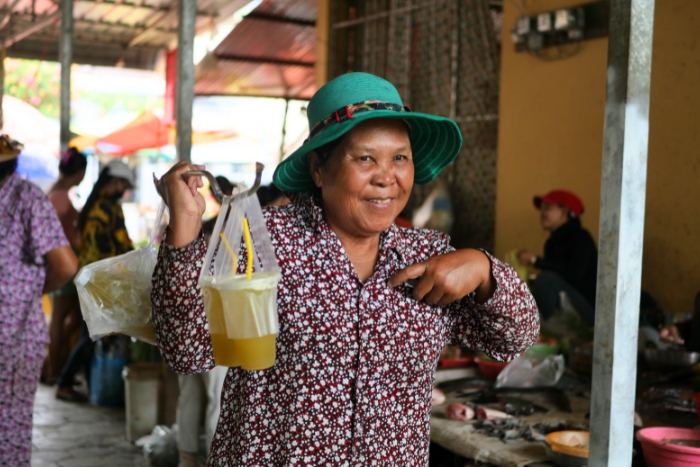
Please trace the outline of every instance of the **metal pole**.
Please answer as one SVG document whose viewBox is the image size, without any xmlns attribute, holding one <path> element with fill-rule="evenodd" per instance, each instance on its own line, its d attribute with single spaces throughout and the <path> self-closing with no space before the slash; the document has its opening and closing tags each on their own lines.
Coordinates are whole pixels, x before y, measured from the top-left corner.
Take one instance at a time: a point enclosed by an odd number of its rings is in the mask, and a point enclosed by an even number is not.
<svg viewBox="0 0 700 467">
<path fill-rule="evenodd" d="M 638 325 L 641 279 L 649 124 L 649 110 L 654 0 L 611 0 L 602 178 L 595 334 L 593 361 L 589 467 L 622 467 L 631 465 L 636 372 Z"/>
<path fill-rule="evenodd" d="M 4 65 L 6 52 L 5 48 L 0 44 L 0 134 L 2 134 L 2 129 L 4 125 L 4 114 L 2 105 L 4 98 L 4 92 L 5 70 Z"/>
<path fill-rule="evenodd" d="M 289 101 L 288 97 L 285 101 L 285 105 L 284 116 L 282 126 L 282 132 L 281 139 L 280 152 L 279 161 L 281 162 L 284 157 L 284 149 L 286 137 L 286 128 L 289 106 Z"/>
<path fill-rule="evenodd" d="M 59 59 L 61 66 L 60 109 L 60 148 L 63 152 L 68 149 L 70 138 L 70 110 L 71 88 L 71 66 L 73 59 L 73 0 L 63 0 L 61 6 L 61 32 L 59 50 Z"/>
<path fill-rule="evenodd" d="M 193 53 L 197 7 L 195 0 L 180 0 L 178 10 L 178 40 L 176 88 L 176 150 L 178 160 L 191 162 L 192 133 L 192 111 L 194 95 L 194 79 L 195 71 Z"/>
</svg>

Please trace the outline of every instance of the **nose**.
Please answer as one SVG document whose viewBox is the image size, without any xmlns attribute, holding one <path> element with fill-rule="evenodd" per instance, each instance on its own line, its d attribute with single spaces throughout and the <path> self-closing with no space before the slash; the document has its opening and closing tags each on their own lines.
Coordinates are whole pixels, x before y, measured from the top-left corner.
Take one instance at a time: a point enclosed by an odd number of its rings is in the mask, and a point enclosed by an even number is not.
<svg viewBox="0 0 700 467">
<path fill-rule="evenodd" d="M 372 184 L 376 186 L 384 187 L 388 187 L 396 183 L 396 174 L 394 173 L 395 169 L 391 163 L 384 163 L 376 165 L 378 166 L 372 178 Z"/>
</svg>

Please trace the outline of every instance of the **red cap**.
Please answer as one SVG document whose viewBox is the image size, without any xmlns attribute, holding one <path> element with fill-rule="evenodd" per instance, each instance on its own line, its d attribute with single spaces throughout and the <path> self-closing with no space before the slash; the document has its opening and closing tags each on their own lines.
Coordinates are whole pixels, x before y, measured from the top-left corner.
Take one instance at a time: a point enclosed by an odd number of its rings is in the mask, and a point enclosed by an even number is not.
<svg viewBox="0 0 700 467">
<path fill-rule="evenodd" d="M 540 209 L 542 202 L 546 202 L 550 204 L 555 204 L 562 205 L 568 208 L 571 212 L 577 216 L 580 216 L 584 211 L 584 204 L 578 196 L 571 192 L 563 190 L 553 190 L 542 196 L 535 196 L 533 200 L 534 204 L 537 209 Z"/>
</svg>

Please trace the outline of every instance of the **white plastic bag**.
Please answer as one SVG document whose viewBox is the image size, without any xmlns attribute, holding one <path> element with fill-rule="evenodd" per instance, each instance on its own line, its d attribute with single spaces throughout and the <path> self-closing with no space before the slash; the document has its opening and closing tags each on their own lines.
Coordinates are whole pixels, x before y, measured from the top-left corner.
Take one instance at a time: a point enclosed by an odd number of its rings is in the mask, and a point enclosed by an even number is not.
<svg viewBox="0 0 700 467">
<path fill-rule="evenodd" d="M 274 340 L 279 331 L 277 311 L 277 285 L 281 276 L 269 233 L 266 226 L 259 201 L 256 196 L 249 196 L 244 187 L 241 192 L 224 200 L 209 243 L 199 282 L 202 289 L 203 299 L 212 343 L 215 362 L 219 365 L 233 367 L 240 366 L 249 371 L 267 368 L 274 364 Z M 261 357 L 269 352 L 243 350 L 244 342 L 260 342 L 260 338 L 266 341 L 265 347 L 272 345 L 271 357 Z M 239 258 L 243 243 L 247 244 L 246 260 L 250 261 L 250 277 L 245 273 L 239 275 Z M 249 252 L 248 241 L 244 242 L 244 219 L 249 223 L 249 240 L 254 252 Z M 241 355 L 258 355 L 262 360 L 251 358 L 238 359 Z M 238 350 L 232 351 L 232 346 Z"/>
<path fill-rule="evenodd" d="M 530 355 L 525 354 L 521 356 L 510 363 L 498 376 L 495 385 L 496 388 L 506 387 L 517 388 L 550 387 L 555 385 L 563 374 L 565 367 L 564 357 L 560 355 L 555 356 L 551 355 L 544 357 L 536 354 Z"/>
<path fill-rule="evenodd" d="M 94 262 L 82 268 L 74 280 L 77 289 L 82 312 L 92 339 L 96 340 L 106 335 L 118 333 L 125 334 L 151 344 L 156 344 L 155 336 L 151 320 L 151 279 L 157 260 L 158 252 L 154 244 L 157 230 L 167 209 L 161 202 L 156 219 L 156 225 L 148 245 L 122 255 Z"/>
</svg>

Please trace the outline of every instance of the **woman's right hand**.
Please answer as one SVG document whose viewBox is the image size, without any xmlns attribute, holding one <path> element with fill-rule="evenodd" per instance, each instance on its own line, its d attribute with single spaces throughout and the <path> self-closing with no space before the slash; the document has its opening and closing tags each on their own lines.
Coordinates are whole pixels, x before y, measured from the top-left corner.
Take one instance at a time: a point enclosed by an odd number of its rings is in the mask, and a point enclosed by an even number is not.
<svg viewBox="0 0 700 467">
<path fill-rule="evenodd" d="M 659 337 L 661 341 L 667 344 L 678 345 L 684 344 L 684 340 L 680 336 L 678 328 L 674 324 L 669 324 L 661 329 L 659 332 Z"/>
<path fill-rule="evenodd" d="M 186 162 L 178 162 L 160 180 L 161 194 L 170 211 L 170 222 L 166 239 L 166 243 L 172 246 L 180 248 L 186 247 L 199 237 L 201 229 L 201 220 L 206 207 L 205 199 L 198 191 L 203 185 L 201 176 L 183 177 L 186 172 L 194 170 L 204 170 L 204 165 L 196 165 Z"/>
</svg>

